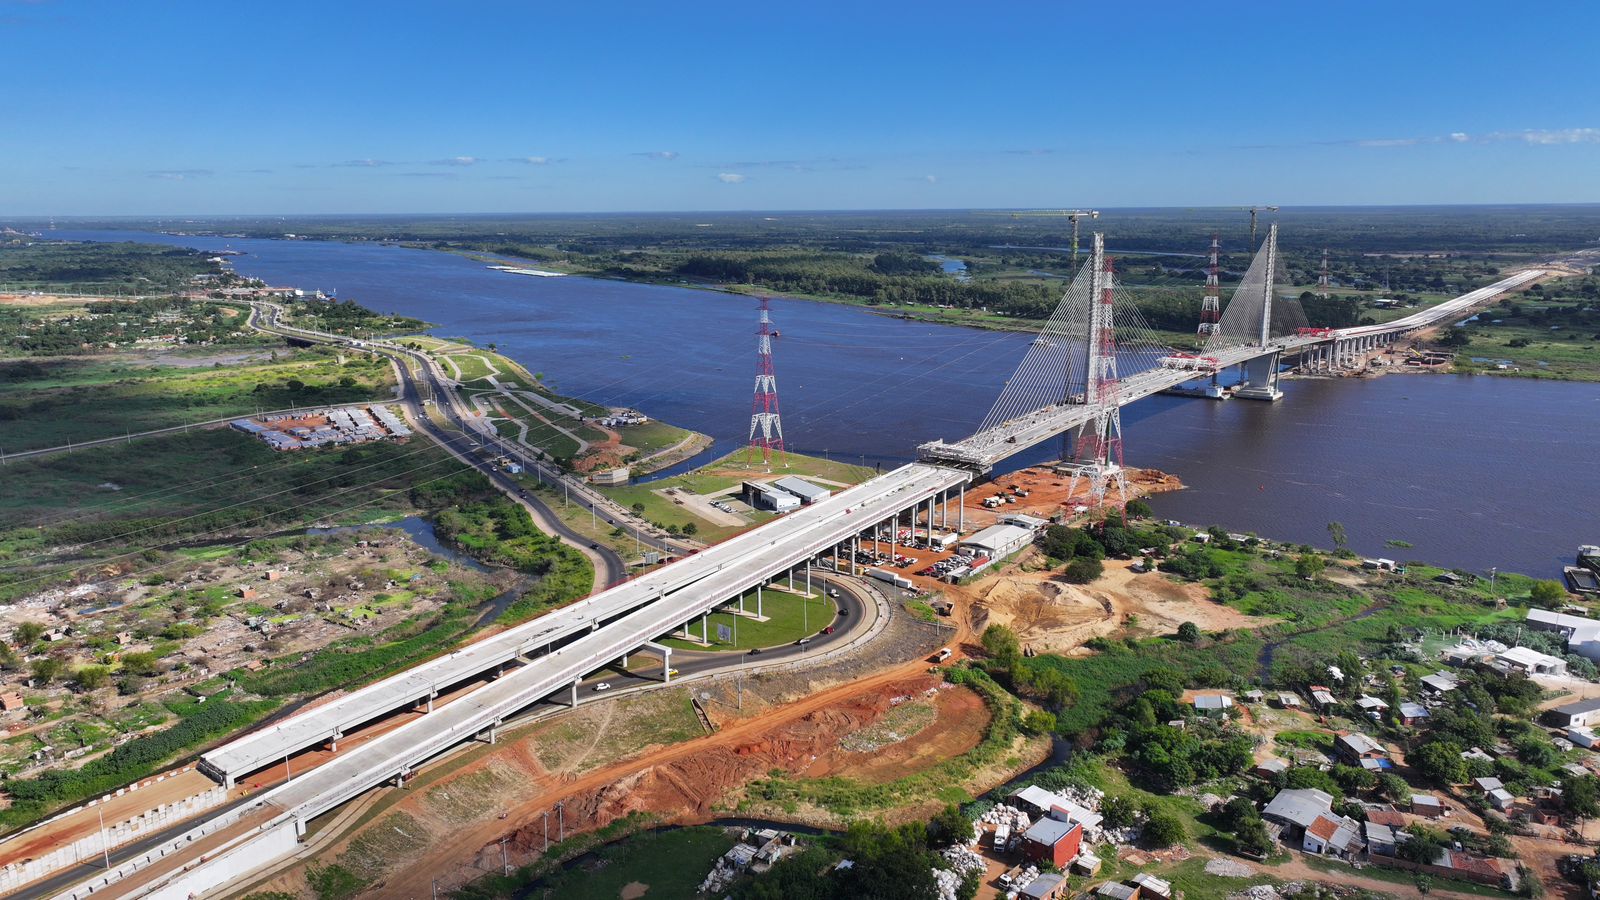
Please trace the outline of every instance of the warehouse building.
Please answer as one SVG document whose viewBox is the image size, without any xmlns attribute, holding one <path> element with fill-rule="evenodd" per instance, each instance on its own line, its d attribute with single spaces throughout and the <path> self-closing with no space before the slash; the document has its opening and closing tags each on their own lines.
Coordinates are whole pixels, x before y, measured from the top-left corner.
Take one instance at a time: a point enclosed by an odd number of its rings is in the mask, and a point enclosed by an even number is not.
<svg viewBox="0 0 1600 900">
<path fill-rule="evenodd" d="M 752 507 L 758 509 L 781 512 L 797 509 L 803 504 L 799 496 L 767 483 L 757 482 L 743 482 L 742 499 Z"/>
<path fill-rule="evenodd" d="M 962 546 L 969 547 L 992 559 L 1000 559 L 1010 555 L 1027 546 L 1033 541 L 1034 533 L 1030 530 L 1012 525 L 995 525 L 980 531 L 961 542 Z"/>
<path fill-rule="evenodd" d="M 774 487 L 799 497 L 804 505 L 809 505 L 831 497 L 831 491 L 817 486 L 797 477 L 791 476 L 787 476 L 777 479 L 771 483 Z"/>
</svg>

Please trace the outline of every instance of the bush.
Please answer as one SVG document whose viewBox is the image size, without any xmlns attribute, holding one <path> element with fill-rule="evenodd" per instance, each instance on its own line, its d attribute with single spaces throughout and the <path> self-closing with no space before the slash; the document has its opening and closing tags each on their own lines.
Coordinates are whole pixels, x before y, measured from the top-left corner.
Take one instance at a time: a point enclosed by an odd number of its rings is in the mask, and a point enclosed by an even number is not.
<svg viewBox="0 0 1600 900">
<path fill-rule="evenodd" d="M 1143 837 L 1151 847 L 1168 847 L 1182 842 L 1187 836 L 1187 831 L 1181 819 L 1174 814 L 1164 810 L 1156 810 L 1151 812 L 1142 830 Z"/>
<path fill-rule="evenodd" d="M 1177 630 L 1177 636 L 1179 640 L 1188 643 L 1193 643 L 1199 640 L 1201 635 L 1198 627 L 1194 622 L 1186 621 L 1181 623 Z"/>
<path fill-rule="evenodd" d="M 1101 577 L 1104 569 L 1103 564 L 1100 560 L 1090 557 L 1076 557 L 1065 567 L 1064 576 L 1067 581 L 1074 584 L 1089 584 Z"/>
</svg>

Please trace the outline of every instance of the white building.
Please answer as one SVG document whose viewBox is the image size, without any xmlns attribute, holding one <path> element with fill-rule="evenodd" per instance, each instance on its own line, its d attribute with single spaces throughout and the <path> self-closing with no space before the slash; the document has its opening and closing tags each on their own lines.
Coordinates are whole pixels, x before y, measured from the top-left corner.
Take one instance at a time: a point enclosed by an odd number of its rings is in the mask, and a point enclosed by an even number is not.
<svg viewBox="0 0 1600 900">
<path fill-rule="evenodd" d="M 791 476 L 784 476 L 773 481 L 772 485 L 777 488 L 799 497 L 806 506 L 831 497 L 831 491 L 817 486 L 797 477 Z"/>
<path fill-rule="evenodd" d="M 1528 675 L 1544 675 L 1565 676 L 1567 672 L 1567 664 L 1565 660 L 1524 647 L 1513 647 L 1495 655 L 1495 666 L 1507 671 L 1518 672 Z"/>
<path fill-rule="evenodd" d="M 1567 651 L 1594 660 L 1600 660 L 1600 620 L 1545 610 L 1533 609 L 1528 612 L 1527 623 L 1533 629 L 1560 633 L 1567 639 Z"/>
<path fill-rule="evenodd" d="M 799 508 L 802 504 L 802 500 L 799 496 L 767 483 L 757 482 L 744 482 L 743 487 L 744 500 L 754 508 L 782 512 Z"/>
<path fill-rule="evenodd" d="M 971 547 L 980 553 L 997 560 L 1010 555 L 1026 547 L 1032 542 L 1034 535 L 1032 531 L 1012 525 L 1000 524 L 983 529 L 960 543 L 964 546 Z"/>
</svg>

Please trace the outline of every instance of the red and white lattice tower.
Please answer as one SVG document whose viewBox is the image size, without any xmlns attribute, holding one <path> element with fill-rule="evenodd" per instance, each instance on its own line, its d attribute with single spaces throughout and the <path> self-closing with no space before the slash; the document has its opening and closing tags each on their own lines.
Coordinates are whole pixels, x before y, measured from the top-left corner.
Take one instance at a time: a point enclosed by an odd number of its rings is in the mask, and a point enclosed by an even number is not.
<svg viewBox="0 0 1600 900">
<path fill-rule="evenodd" d="M 769 298 L 763 296 L 760 300 L 760 317 L 758 331 L 758 357 L 749 436 L 750 451 L 760 450 L 764 464 L 770 466 L 774 450 L 786 466 L 772 350 L 772 339 L 776 334 L 771 325 Z"/>
<path fill-rule="evenodd" d="M 1220 244 L 1218 235 L 1214 233 L 1211 245 L 1210 254 L 1198 331 L 1200 337 L 1208 337 L 1218 330 L 1221 316 L 1220 266 L 1219 262 Z"/>
<path fill-rule="evenodd" d="M 1328 299 L 1330 292 L 1329 251 L 1325 248 L 1322 255 L 1322 264 L 1319 278 L 1317 295 L 1321 298 Z"/>
<path fill-rule="evenodd" d="M 1093 417 L 1080 426 L 1074 439 L 1074 459 L 1068 497 L 1074 497 L 1079 483 L 1087 479 L 1090 501 L 1086 505 L 1093 509 L 1109 504 L 1121 510 L 1130 498 L 1123 466 L 1123 445 L 1120 418 L 1120 381 L 1117 368 L 1114 310 L 1114 277 L 1111 259 L 1105 257 L 1103 235 L 1095 233 L 1093 247 L 1092 270 L 1094 277 L 1091 289 L 1085 393 L 1086 404 L 1094 411 Z M 1115 497 L 1107 498 L 1114 487 Z"/>
</svg>

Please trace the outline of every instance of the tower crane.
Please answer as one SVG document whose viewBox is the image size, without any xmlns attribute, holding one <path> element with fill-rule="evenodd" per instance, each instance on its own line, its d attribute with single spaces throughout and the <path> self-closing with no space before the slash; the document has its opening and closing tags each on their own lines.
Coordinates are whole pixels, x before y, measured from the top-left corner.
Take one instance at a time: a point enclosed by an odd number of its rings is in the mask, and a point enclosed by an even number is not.
<svg viewBox="0 0 1600 900">
<path fill-rule="evenodd" d="M 1275 205 L 1269 206 L 1253 206 L 1246 208 L 1250 215 L 1250 249 L 1253 253 L 1256 247 L 1257 223 L 1257 219 L 1258 213 L 1263 211 L 1272 212 L 1278 211 L 1279 207 Z"/>
<path fill-rule="evenodd" d="M 1071 247 L 1073 266 L 1077 266 L 1079 251 L 1079 223 L 1081 218 L 1098 219 L 1101 211 L 1084 209 L 1045 209 L 1040 210 L 1019 210 L 1008 212 L 985 213 L 993 215 L 1009 215 L 1012 219 L 1043 217 L 1063 217 L 1069 219 L 1072 228 Z"/>
</svg>

